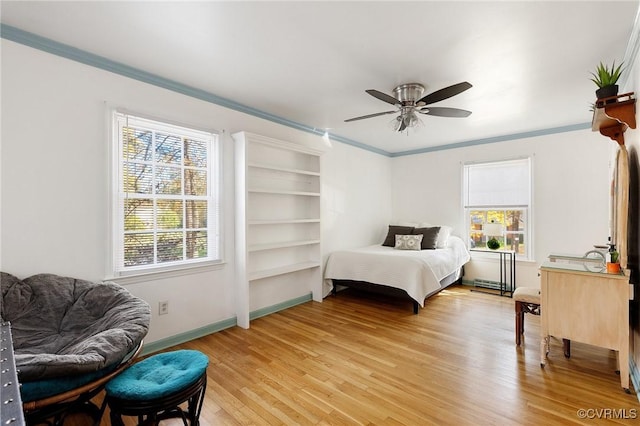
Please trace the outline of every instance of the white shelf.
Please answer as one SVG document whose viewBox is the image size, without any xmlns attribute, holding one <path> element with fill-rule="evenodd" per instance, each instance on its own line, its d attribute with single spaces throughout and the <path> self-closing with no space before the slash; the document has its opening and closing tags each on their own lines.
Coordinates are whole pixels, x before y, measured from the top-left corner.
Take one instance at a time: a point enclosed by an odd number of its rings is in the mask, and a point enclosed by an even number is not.
<svg viewBox="0 0 640 426">
<path fill-rule="evenodd" d="M 293 219 L 287 220 L 289 219 L 279 220 L 251 220 L 246 223 L 249 225 L 272 225 L 295 224 L 316 223 L 320 223 L 320 219 L 318 218 L 316 219 Z"/>
<path fill-rule="evenodd" d="M 284 190 L 280 190 L 262 189 L 255 188 L 253 189 L 249 189 L 248 192 L 251 193 L 273 194 L 278 195 L 287 195 L 302 196 L 319 197 L 321 193 L 317 192 L 293 191 Z"/>
<path fill-rule="evenodd" d="M 321 240 L 317 239 L 318 240 L 304 240 L 300 241 L 278 242 L 273 243 L 259 244 L 249 245 L 248 250 L 250 252 L 262 251 L 267 250 L 295 247 L 309 245 L 319 244 Z"/>
<path fill-rule="evenodd" d="M 275 305 L 311 292 L 315 301 L 322 301 L 322 266 L 320 223 L 321 168 L 320 156 L 326 148 L 319 138 L 316 148 L 307 143 L 291 143 L 245 132 L 232 134 L 235 144 L 236 221 L 236 320 L 240 327 L 249 328 L 251 311 Z"/>
<path fill-rule="evenodd" d="M 273 166 L 269 165 L 254 163 L 250 163 L 247 167 L 283 172 L 298 174 L 312 176 L 320 176 L 319 172 L 301 169 L 294 169 L 282 167 Z"/>
<path fill-rule="evenodd" d="M 248 274 L 248 279 L 252 281 L 275 276 L 287 274 L 294 272 L 320 267 L 320 262 L 312 261 L 306 261 L 308 262 L 303 262 L 284 266 L 257 271 L 252 272 Z"/>
</svg>

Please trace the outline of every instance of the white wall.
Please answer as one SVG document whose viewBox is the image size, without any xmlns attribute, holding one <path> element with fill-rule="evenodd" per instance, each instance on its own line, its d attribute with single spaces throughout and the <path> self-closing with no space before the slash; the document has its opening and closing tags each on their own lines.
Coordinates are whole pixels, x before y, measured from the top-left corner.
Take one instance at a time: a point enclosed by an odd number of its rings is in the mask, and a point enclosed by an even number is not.
<svg viewBox="0 0 640 426">
<path fill-rule="evenodd" d="M 322 185 L 322 249 L 325 261 L 328 254 L 335 250 L 370 245 L 383 241 L 391 215 L 391 163 L 390 158 L 340 143 L 333 143 L 333 148 L 322 157 Z"/>
<path fill-rule="evenodd" d="M 533 177 L 534 181 L 533 222 L 534 262 L 517 262 L 517 285 L 522 286 L 539 286 L 537 267 L 551 253 L 582 253 L 593 248 L 593 244 L 606 243 L 608 235 L 608 221 L 610 184 L 609 169 L 611 143 L 600 135 L 589 130 L 585 130 L 517 140 L 394 158 L 392 166 L 392 202 L 394 218 L 401 221 L 428 222 L 435 224 L 447 224 L 455 228 L 454 234 L 462 235 L 464 223 L 461 190 L 461 167 L 463 162 L 505 159 L 528 155 L 533 155 Z M 475 278 L 498 279 L 497 261 L 474 254 L 473 259 L 465 269 L 465 281 Z M 589 113 L 585 108 L 585 120 L 589 120 Z"/>
<path fill-rule="evenodd" d="M 93 280 L 102 280 L 108 276 L 109 207 L 108 177 L 107 104 L 139 113 L 182 123 L 226 131 L 222 137 L 223 157 L 223 224 L 225 265 L 218 269 L 161 279 L 142 280 L 124 285 L 133 293 L 150 303 L 153 315 L 149 334 L 145 341 L 149 343 L 234 318 L 234 277 L 233 144 L 230 134 L 242 130 L 306 144 L 322 144 L 321 138 L 264 120 L 32 49 L 3 39 L 2 44 L 2 109 L 0 195 L 2 270 L 22 278 L 36 273 L 47 272 Z M 323 207 L 325 250 L 371 243 L 370 230 L 384 226 L 390 215 L 389 158 L 334 142 L 334 148 L 322 160 L 322 192 L 327 201 Z M 157 302 L 169 300 L 169 315 L 157 316 Z"/>
</svg>

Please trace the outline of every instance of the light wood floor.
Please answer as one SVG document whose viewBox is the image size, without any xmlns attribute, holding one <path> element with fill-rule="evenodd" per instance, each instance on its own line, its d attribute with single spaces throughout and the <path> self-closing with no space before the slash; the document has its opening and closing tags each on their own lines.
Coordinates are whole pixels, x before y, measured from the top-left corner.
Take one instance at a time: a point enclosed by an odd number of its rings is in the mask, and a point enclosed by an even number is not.
<svg viewBox="0 0 640 426">
<path fill-rule="evenodd" d="M 521 347 L 514 345 L 514 308 L 512 299 L 472 292 L 465 287 L 453 287 L 429 299 L 418 315 L 413 315 L 410 302 L 387 299 L 350 290 L 329 297 L 322 303 L 310 302 L 252 321 L 249 331 L 236 327 L 175 347 L 201 350 L 209 356 L 208 381 L 201 425 L 447 425 L 497 425 L 640 424 L 640 405 L 635 394 L 628 395 L 621 389 L 614 352 L 573 342 L 571 359 L 564 359 L 560 341 L 553 339 L 548 365 L 542 370 L 539 363 L 539 317 L 527 315 L 525 319 L 525 338 Z M 579 418 L 580 409 L 587 410 L 588 419 Z M 109 425 L 107 414 L 101 425 Z"/>
</svg>

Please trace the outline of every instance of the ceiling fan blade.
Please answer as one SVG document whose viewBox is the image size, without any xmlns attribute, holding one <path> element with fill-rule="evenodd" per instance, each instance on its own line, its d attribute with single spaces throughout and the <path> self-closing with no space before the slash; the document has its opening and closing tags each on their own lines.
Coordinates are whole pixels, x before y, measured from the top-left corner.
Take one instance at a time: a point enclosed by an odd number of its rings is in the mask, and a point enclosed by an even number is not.
<svg viewBox="0 0 640 426">
<path fill-rule="evenodd" d="M 416 103 L 417 106 L 426 105 L 438 102 L 456 95 L 459 94 L 472 87 L 470 83 L 466 82 L 462 82 L 457 84 L 441 89 L 425 96 L 420 99 Z"/>
<path fill-rule="evenodd" d="M 392 96 L 386 94 L 377 90 L 373 89 L 369 89 L 365 91 L 372 96 L 373 96 L 378 99 L 388 103 L 392 105 L 396 105 L 400 104 L 400 101 Z"/>
<path fill-rule="evenodd" d="M 442 117 L 448 117 L 461 118 L 468 117 L 473 112 L 465 110 L 456 108 L 440 107 L 425 107 L 418 111 L 422 114 L 437 116 Z"/>
<path fill-rule="evenodd" d="M 348 122 L 359 120 L 366 119 L 379 116 L 384 115 L 395 113 L 397 113 L 397 109 L 392 111 L 388 111 L 361 116 L 345 120 L 343 121 Z"/>
</svg>

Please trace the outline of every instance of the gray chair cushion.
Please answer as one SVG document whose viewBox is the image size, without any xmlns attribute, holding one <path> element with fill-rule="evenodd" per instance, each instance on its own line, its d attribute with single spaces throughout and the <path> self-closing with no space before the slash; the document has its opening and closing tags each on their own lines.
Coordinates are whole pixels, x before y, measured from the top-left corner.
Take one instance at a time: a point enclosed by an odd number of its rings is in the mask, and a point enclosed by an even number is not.
<svg viewBox="0 0 640 426">
<path fill-rule="evenodd" d="M 19 381 L 28 381 L 79 374 L 96 371 L 119 362 L 140 343 L 149 330 L 150 310 L 148 304 L 115 283 L 98 283 L 50 274 L 40 274 L 21 280 L 9 274 L 0 272 L 0 285 L 2 297 L 0 316 L 6 321 L 10 321 L 14 345 L 16 365 L 20 372 Z"/>
</svg>

